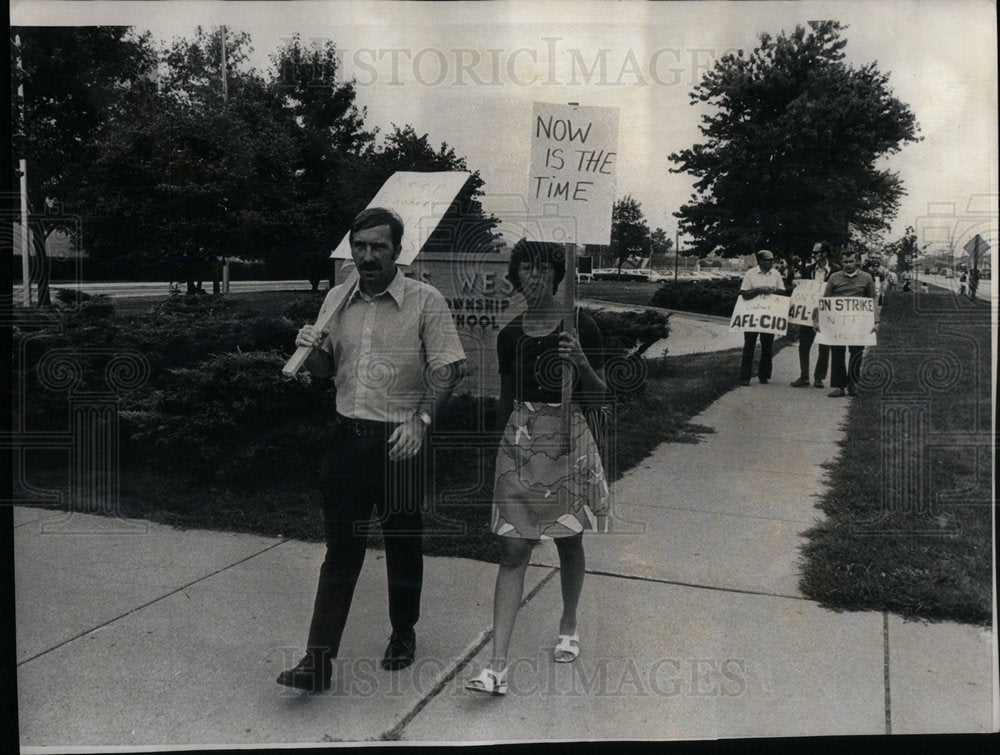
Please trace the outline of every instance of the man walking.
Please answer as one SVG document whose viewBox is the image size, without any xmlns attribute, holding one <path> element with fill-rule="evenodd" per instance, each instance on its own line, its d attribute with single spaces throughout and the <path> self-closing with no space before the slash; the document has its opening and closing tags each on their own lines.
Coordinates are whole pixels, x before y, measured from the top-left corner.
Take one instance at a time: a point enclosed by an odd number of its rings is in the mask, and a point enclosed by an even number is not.
<svg viewBox="0 0 1000 755">
<path fill-rule="evenodd" d="M 872 299 L 875 315 L 875 327 L 879 321 L 878 293 L 873 278 L 867 273 L 858 269 L 858 254 L 849 251 L 842 259 L 843 269 L 832 274 L 829 279 L 824 293 L 824 297 L 868 297 Z M 864 345 L 851 345 L 846 347 L 842 346 L 830 346 L 831 366 L 831 390 L 828 397 L 843 397 L 846 390 L 849 395 L 855 395 L 864 349 Z M 845 370 L 845 350 L 850 352 L 849 364 Z"/>
<path fill-rule="evenodd" d="M 837 269 L 829 259 L 830 244 L 824 241 L 816 243 L 813 248 L 814 262 L 805 268 L 803 278 L 811 280 L 828 281 L 832 273 Z M 800 368 L 800 377 L 790 384 L 794 387 L 800 387 L 809 386 L 809 354 L 815 338 L 816 330 L 811 326 L 799 325 L 799 345 L 798 349 Z M 814 384 L 818 389 L 823 387 L 827 372 L 829 360 L 829 346 L 824 344 L 818 344 L 818 355 L 814 373 Z"/>
<path fill-rule="evenodd" d="M 748 300 L 764 294 L 784 293 L 784 282 L 779 272 L 773 268 L 775 255 L 770 251 L 765 249 L 759 251 L 756 256 L 759 266 L 749 269 L 745 274 L 741 285 L 740 294 L 743 298 Z M 744 343 L 740 373 L 740 383 L 745 386 L 749 385 L 752 372 L 753 358 L 758 336 L 760 336 L 761 354 L 758 369 L 758 379 L 761 384 L 767 384 L 771 376 L 774 333 L 760 332 L 744 332 Z"/>
<path fill-rule="evenodd" d="M 385 670 L 406 668 L 414 659 L 422 582 L 421 506 L 430 458 L 426 448 L 433 415 L 460 379 L 465 355 L 444 298 L 433 286 L 406 278 L 396 267 L 404 226 L 397 213 L 381 208 L 368 208 L 355 217 L 350 233 L 351 252 L 359 277 L 332 290 L 327 298 L 338 298 L 350 286 L 327 331 L 306 324 L 297 335 L 295 345 L 313 348 L 304 366 L 316 377 L 332 377 L 336 388 L 336 418 L 333 441 L 323 461 L 320 474 L 326 545 L 304 657 L 295 667 L 279 674 L 278 684 L 310 691 L 330 689 L 333 660 L 336 656 L 363 561 L 373 507 L 384 536 L 392 633 L 381 664 Z"/>
</svg>

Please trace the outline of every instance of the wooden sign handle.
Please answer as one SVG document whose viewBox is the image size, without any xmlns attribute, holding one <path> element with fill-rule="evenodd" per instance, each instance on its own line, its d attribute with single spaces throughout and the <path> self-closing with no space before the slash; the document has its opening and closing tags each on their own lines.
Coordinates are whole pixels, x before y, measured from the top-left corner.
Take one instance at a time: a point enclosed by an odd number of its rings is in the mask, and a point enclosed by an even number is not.
<svg viewBox="0 0 1000 755">
<path fill-rule="evenodd" d="M 340 287 L 336 287 L 325 299 L 318 314 L 315 326 L 321 330 L 326 330 L 344 302 L 353 285 L 358 279 L 357 269 L 353 269 Z M 312 351 L 312 347 L 299 346 L 283 367 L 282 374 L 289 378 L 295 376 L 302 367 Z"/>
<path fill-rule="evenodd" d="M 565 256 L 564 295 L 564 311 L 562 330 L 576 335 L 575 318 L 576 278 L 576 244 L 567 244 Z M 562 365 L 561 406 L 562 433 L 567 445 L 571 436 L 572 401 L 574 377 L 572 365 L 567 362 Z"/>
</svg>

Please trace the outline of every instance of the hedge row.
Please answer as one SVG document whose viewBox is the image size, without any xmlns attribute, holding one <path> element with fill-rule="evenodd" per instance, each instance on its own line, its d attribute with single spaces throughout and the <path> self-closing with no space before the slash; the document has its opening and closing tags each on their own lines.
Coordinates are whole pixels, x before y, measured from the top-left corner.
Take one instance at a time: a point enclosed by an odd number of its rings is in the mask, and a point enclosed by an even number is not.
<svg viewBox="0 0 1000 755">
<path fill-rule="evenodd" d="M 173 259 L 150 260 L 145 258 L 97 259 L 85 258 L 51 258 L 47 261 L 50 283 L 135 281 L 142 282 L 180 281 L 185 280 L 186 271 L 182 263 Z M 232 260 L 229 264 L 229 276 L 232 281 L 267 280 L 324 280 L 332 275 L 334 262 L 323 257 L 310 256 L 306 257 L 288 257 L 268 263 L 239 260 Z M 193 272 L 194 280 L 213 281 L 213 263 L 205 262 L 196 266 Z M 11 280 L 20 281 L 22 277 L 21 258 L 17 256 L 11 258 Z"/>
<path fill-rule="evenodd" d="M 247 489 L 311 471 L 329 432 L 328 419 L 334 415 L 335 399 L 330 381 L 314 381 L 306 374 L 287 380 L 279 371 L 292 350 L 295 333 L 301 320 L 316 313 L 315 297 L 291 298 L 280 313 L 260 311 L 250 302 L 214 297 L 175 297 L 140 314 L 117 315 L 109 298 L 64 296 L 63 307 L 44 313 L 20 310 L 14 327 L 16 369 L 23 381 L 26 405 L 19 407 L 26 427 L 34 431 L 66 429 L 70 394 L 107 392 L 112 360 L 132 358 L 135 387 L 117 390 L 123 464 L 160 469 L 180 483 L 224 487 L 231 490 Z M 607 348 L 618 352 L 614 372 L 633 378 L 618 381 L 625 393 L 640 392 L 645 371 L 639 353 L 669 333 L 668 317 L 659 313 L 592 313 L 604 335 Z M 495 399 L 457 396 L 445 408 L 439 420 L 444 429 L 476 428 L 478 415 L 491 418 Z M 61 355 L 61 366 L 52 362 L 53 355 Z"/>
<path fill-rule="evenodd" d="M 703 314 L 728 316 L 732 311 L 739 294 L 741 280 L 736 278 L 683 281 L 669 281 L 664 283 L 654 294 L 650 302 L 651 306 L 694 312 Z"/>
</svg>

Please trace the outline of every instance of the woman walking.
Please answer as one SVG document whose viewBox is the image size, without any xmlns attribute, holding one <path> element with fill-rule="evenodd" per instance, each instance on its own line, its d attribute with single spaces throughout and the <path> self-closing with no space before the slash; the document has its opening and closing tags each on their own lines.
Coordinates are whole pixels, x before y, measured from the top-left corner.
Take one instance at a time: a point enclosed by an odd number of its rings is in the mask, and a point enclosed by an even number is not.
<svg viewBox="0 0 1000 755">
<path fill-rule="evenodd" d="M 580 311 L 575 312 L 578 334 L 562 327 L 564 312 L 556 302 L 555 293 L 566 272 L 563 246 L 522 240 L 512 250 L 508 274 L 513 285 L 525 296 L 528 309 L 499 332 L 497 345 L 501 384 L 497 418 L 502 436 L 497 456 L 491 531 L 500 538 L 501 558 L 495 587 L 492 654 L 488 668 L 465 685 L 468 690 L 497 695 L 506 694 L 509 645 L 522 596 L 525 573 L 533 546 L 541 539 L 554 539 L 558 548 L 563 609 L 558 628 L 553 660 L 564 663 L 575 661 L 581 650 L 577 627 L 577 608 L 586 570 L 582 536 L 584 530 L 606 531 L 608 489 L 596 444 L 578 405 L 601 402 L 605 396 L 601 335 L 592 319 Z M 570 363 L 575 381 L 568 439 L 563 429 L 561 400 L 562 364 Z"/>
</svg>

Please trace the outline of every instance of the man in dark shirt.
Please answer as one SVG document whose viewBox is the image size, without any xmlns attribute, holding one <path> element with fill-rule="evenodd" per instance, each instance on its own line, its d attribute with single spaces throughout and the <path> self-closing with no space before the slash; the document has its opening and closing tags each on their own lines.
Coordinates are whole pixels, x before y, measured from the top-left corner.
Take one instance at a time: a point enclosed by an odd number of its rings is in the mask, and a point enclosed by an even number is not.
<svg viewBox="0 0 1000 755">
<path fill-rule="evenodd" d="M 858 269 L 858 254 L 851 252 L 842 257 L 843 270 L 832 274 L 829 279 L 824 293 L 824 297 L 870 297 L 873 301 L 876 328 L 879 321 L 878 293 L 873 278 L 867 273 Z M 827 396 L 832 397 L 844 397 L 846 388 L 847 395 L 855 395 L 864 349 L 864 345 L 837 346 L 830 346 L 831 362 L 831 385 L 833 389 Z M 845 352 L 848 348 L 850 353 L 849 366 L 845 369 Z"/>
<path fill-rule="evenodd" d="M 804 269 L 803 278 L 810 280 L 828 281 L 832 273 L 839 269 L 829 259 L 830 246 L 829 242 L 818 242 L 813 246 L 814 261 Z M 803 387 L 810 385 L 809 372 L 809 354 L 814 341 L 816 332 L 813 327 L 806 325 L 799 325 L 799 349 L 800 377 L 790 384 L 794 387 Z M 829 346 L 824 344 L 818 344 L 818 355 L 814 375 L 814 386 L 821 389 L 827 373 L 829 360 Z"/>
</svg>

